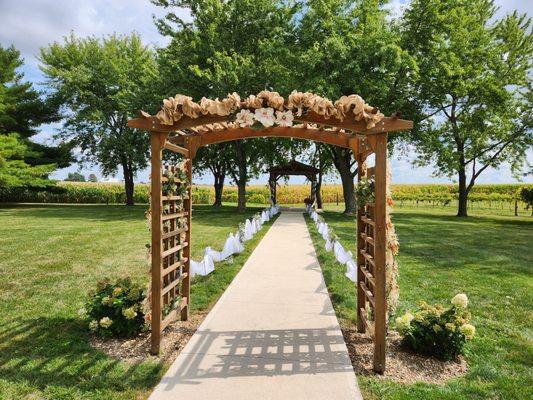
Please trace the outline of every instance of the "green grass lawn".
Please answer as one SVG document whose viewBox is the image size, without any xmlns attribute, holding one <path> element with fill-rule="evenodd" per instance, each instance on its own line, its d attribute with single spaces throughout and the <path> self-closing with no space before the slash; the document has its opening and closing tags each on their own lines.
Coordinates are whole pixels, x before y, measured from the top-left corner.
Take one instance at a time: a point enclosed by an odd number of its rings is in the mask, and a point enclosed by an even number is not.
<svg viewBox="0 0 533 400">
<path fill-rule="evenodd" d="M 167 367 L 155 361 L 126 365 L 90 347 L 87 330 L 77 311 L 82 305 L 87 291 L 101 278 L 128 275 L 145 282 L 149 281 L 145 245 L 150 237 L 144 217 L 145 207 L 44 205 L 0 207 L 0 399 L 133 399 L 146 397 Z M 402 247 L 399 256 L 402 311 L 415 306 L 419 299 L 443 303 L 460 291 L 469 295 L 478 336 L 467 346 L 468 374 L 443 386 L 420 384 L 407 386 L 376 378 L 358 378 L 366 399 L 524 399 L 533 397 L 533 343 L 532 339 L 533 325 L 533 256 L 530 248 L 533 237 L 533 219 L 529 217 L 503 217 L 493 214 L 477 215 L 463 219 L 453 218 L 451 209 L 402 207 L 397 209 L 394 218 Z M 193 257 L 199 259 L 206 245 L 221 248 L 228 233 L 235 231 L 238 223 L 262 208 L 239 214 L 231 206 L 216 210 L 208 206 L 197 206 L 194 213 L 193 236 Z M 312 227 L 312 233 L 336 310 L 342 324 L 353 324 L 355 319 L 355 287 L 344 275 L 344 270 L 323 247 L 323 242 Z M 263 229 L 232 264 L 223 263 L 212 275 L 197 278 L 192 288 L 192 312 L 208 308 L 225 289 L 267 229 Z M 339 213 L 337 208 L 329 206 L 324 216 L 348 249 L 354 250 L 355 220 Z"/>
<path fill-rule="evenodd" d="M 86 326 L 76 312 L 82 307 L 87 292 L 100 278 L 130 275 L 141 282 L 148 282 L 148 263 L 145 246 L 150 237 L 144 215 L 147 206 L 132 207 L 89 205 L 42 205 L 38 206 L 2 206 L 0 212 L 0 399 L 133 399 L 147 397 L 167 367 L 155 361 L 146 361 L 139 364 L 129 364 L 118 361 L 91 347 Z M 249 208 L 246 213 L 237 213 L 232 206 L 214 210 L 209 206 L 196 206 L 193 215 L 193 258 L 200 259 L 206 246 L 221 249 L 229 232 L 235 232 L 239 223 L 263 208 Z M 245 252 L 234 258 L 233 264 L 221 263 L 214 273 L 194 280 L 191 290 L 192 312 L 205 309 L 212 305 L 231 281 L 267 229 L 263 229 L 247 246 Z"/>
<path fill-rule="evenodd" d="M 533 233 L 533 217 L 504 217 L 493 214 L 480 214 L 460 219 L 452 215 L 452 209 L 402 207 L 397 209 L 393 217 L 401 245 L 399 257 L 401 300 L 399 312 L 416 307 L 418 300 L 446 303 L 456 293 L 464 292 L 469 296 L 473 322 L 477 329 L 477 337 L 465 347 L 469 370 L 465 377 L 453 380 L 442 386 L 425 384 L 405 385 L 382 379 L 363 377 L 358 379 L 366 399 L 502 399 L 533 399 L 533 255 L 532 251 Z M 324 251 L 324 241 L 318 234 L 312 222 L 309 218 L 308 223 L 338 317 L 344 325 L 355 324 L 355 285 L 344 276 L 345 268 L 336 262 L 332 254 Z M 327 206 L 323 216 L 338 235 L 343 245 L 355 254 L 355 218 L 342 215 L 337 207 Z"/>
</svg>

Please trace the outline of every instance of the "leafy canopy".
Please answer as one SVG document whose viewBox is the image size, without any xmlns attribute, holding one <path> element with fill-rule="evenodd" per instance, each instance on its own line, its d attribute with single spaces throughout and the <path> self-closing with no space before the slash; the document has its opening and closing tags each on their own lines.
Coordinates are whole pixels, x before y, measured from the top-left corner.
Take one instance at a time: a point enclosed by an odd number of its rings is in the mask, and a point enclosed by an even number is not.
<svg viewBox="0 0 533 400">
<path fill-rule="evenodd" d="M 496 8 L 491 0 L 414 0 L 406 11 L 403 24 L 404 47 L 416 57 L 420 72 L 415 84 L 417 98 L 426 115 L 413 138 L 419 154 L 418 164 L 427 165 L 433 164 L 438 175 L 451 176 L 458 173 L 461 182 L 461 174 L 471 173 L 467 191 L 473 186 L 476 179 L 488 166 L 496 167 L 507 161 L 516 172 L 524 165 L 526 150 L 532 146 L 531 123 L 531 70 L 533 57 L 533 42 L 530 19 L 515 12 L 499 20 L 495 19 Z"/>
<path fill-rule="evenodd" d="M 139 35 L 133 34 L 129 36 L 111 35 L 102 39 L 92 37 L 83 39 L 76 38 L 73 34 L 61 43 L 54 43 L 41 51 L 42 70 L 46 76 L 54 101 L 61 105 L 66 123 L 60 137 L 73 141 L 83 151 L 83 160 L 99 164 L 106 175 L 116 173 L 119 166 L 122 166 L 125 173 L 133 173 L 146 166 L 149 141 L 144 133 L 135 131 L 126 126 L 128 119 L 134 117 L 138 109 L 150 109 L 150 104 L 155 104 L 155 97 L 151 89 L 157 77 L 157 67 L 153 51 L 142 44 Z"/>
</svg>

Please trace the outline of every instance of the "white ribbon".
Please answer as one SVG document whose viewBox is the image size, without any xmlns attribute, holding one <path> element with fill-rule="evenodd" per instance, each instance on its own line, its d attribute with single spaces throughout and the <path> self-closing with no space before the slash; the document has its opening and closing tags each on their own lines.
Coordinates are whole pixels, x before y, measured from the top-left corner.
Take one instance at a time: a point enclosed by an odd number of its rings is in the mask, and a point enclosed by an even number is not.
<svg viewBox="0 0 533 400">
<path fill-rule="evenodd" d="M 357 266 L 356 262 L 352 259 L 350 259 L 346 264 L 347 269 L 345 275 L 345 276 L 353 282 L 357 282 Z"/>
<path fill-rule="evenodd" d="M 206 254 L 201 262 L 197 262 L 193 260 L 191 260 L 190 266 L 191 274 L 191 278 L 197 275 L 205 276 L 214 271 L 214 266 L 213 259 L 207 254 Z"/>
</svg>

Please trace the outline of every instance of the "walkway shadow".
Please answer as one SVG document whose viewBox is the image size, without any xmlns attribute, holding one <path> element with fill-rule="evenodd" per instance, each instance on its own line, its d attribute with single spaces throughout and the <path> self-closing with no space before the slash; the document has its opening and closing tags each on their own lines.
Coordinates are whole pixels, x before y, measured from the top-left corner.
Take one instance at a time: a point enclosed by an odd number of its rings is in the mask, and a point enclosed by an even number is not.
<svg viewBox="0 0 533 400">
<path fill-rule="evenodd" d="M 267 376 L 334 373 L 341 371 L 352 371 L 350 360 L 345 348 L 343 337 L 340 330 L 330 329 L 299 329 L 251 331 L 197 331 L 197 340 L 191 342 L 192 348 L 186 348 L 177 361 L 180 365 L 174 373 L 163 378 L 161 382 L 165 390 L 171 390 L 177 384 L 198 384 L 204 379 L 249 376 Z M 223 349 L 224 355 L 214 353 L 221 348 Z"/>
</svg>

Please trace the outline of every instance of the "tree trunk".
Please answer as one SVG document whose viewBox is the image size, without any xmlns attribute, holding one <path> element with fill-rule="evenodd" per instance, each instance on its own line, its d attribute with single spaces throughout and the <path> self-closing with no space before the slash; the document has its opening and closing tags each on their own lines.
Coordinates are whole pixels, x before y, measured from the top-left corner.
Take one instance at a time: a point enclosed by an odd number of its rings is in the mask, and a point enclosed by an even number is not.
<svg viewBox="0 0 533 400">
<path fill-rule="evenodd" d="M 236 158 L 237 166 L 237 172 L 234 177 L 235 182 L 238 187 L 238 203 L 237 210 L 240 212 L 244 212 L 246 209 L 246 185 L 248 177 L 247 174 L 247 161 L 245 151 L 240 141 L 233 142 L 235 149 Z"/>
<path fill-rule="evenodd" d="M 354 191 L 354 178 L 352 174 L 348 169 L 348 172 L 344 171 L 339 171 L 341 178 L 343 188 L 343 192 L 345 207 L 344 214 L 354 215 L 357 211 L 356 202 Z"/>
<path fill-rule="evenodd" d="M 333 156 L 334 154 L 333 162 L 340 175 L 343 188 L 343 192 L 345 207 L 344 214 L 354 215 L 357 211 L 356 202 L 354 191 L 354 174 L 351 170 L 352 155 L 350 151 L 337 147 L 333 148 Z"/>
<path fill-rule="evenodd" d="M 214 184 L 215 196 L 215 200 L 213 204 L 213 207 L 221 207 L 222 205 L 222 197 L 225 178 L 225 174 L 215 174 L 214 176 L 215 180 Z"/>
<path fill-rule="evenodd" d="M 123 165 L 123 171 L 125 187 L 126 201 L 126 205 L 129 206 L 133 206 L 134 204 L 134 188 L 133 173 L 130 168 L 129 169 L 127 165 Z"/>
<path fill-rule="evenodd" d="M 246 209 L 246 194 L 245 181 L 239 180 L 235 183 L 237 183 L 238 191 L 238 201 L 237 210 L 240 212 L 244 212 Z"/>
<path fill-rule="evenodd" d="M 317 180 L 316 187 L 316 192 L 315 194 L 317 207 L 318 209 L 322 209 L 323 207 L 323 203 L 321 195 L 322 175 L 322 173 L 319 173 L 318 182 Z"/>
<path fill-rule="evenodd" d="M 464 165 L 459 165 L 459 197 L 457 217 L 464 217 L 468 216 L 467 211 L 467 206 L 468 194 L 466 182 L 466 173 Z"/>
</svg>

